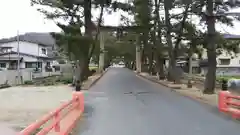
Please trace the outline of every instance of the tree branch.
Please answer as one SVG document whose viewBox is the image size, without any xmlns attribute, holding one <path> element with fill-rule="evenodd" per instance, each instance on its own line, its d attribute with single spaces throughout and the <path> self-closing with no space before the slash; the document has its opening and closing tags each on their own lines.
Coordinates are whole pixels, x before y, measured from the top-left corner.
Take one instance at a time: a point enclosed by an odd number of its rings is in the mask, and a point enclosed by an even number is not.
<svg viewBox="0 0 240 135">
<path fill-rule="evenodd" d="M 181 25 L 177 39 L 175 44 L 174 51 L 174 56 L 176 59 L 177 55 L 177 54 L 180 42 L 181 42 L 183 33 L 184 26 L 188 15 L 188 10 L 190 6 L 190 4 L 187 4 L 186 8 L 185 6 L 185 11 L 183 19 L 181 23 Z"/>
</svg>

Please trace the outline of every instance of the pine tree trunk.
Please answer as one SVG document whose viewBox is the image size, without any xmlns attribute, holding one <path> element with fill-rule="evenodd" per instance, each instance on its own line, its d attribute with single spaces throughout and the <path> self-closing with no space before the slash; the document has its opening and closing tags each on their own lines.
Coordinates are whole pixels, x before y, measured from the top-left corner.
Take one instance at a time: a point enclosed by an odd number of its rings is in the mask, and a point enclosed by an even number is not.
<svg viewBox="0 0 240 135">
<path fill-rule="evenodd" d="M 208 37 L 207 39 L 208 43 L 207 47 L 208 65 L 208 69 L 205 81 L 205 87 L 203 92 L 207 94 L 211 94 L 214 93 L 216 77 L 216 52 L 215 35 L 215 18 L 213 14 L 214 7 L 213 0 L 208 0 L 207 3 L 207 21 Z"/>
<path fill-rule="evenodd" d="M 162 24 L 160 20 L 159 10 L 161 1 L 159 0 L 154 0 L 155 11 L 154 12 L 155 16 L 154 23 L 155 28 L 154 26 L 154 39 L 155 37 L 154 41 L 156 45 L 157 50 L 156 50 L 155 54 L 156 53 L 155 57 L 156 61 L 156 64 L 158 76 L 159 80 L 161 80 L 165 79 L 164 64 L 164 58 L 162 54 L 163 54 L 163 45 L 161 37 L 162 39 L 162 26 L 161 26 Z M 157 31 L 157 36 L 156 34 Z"/>
<path fill-rule="evenodd" d="M 79 60 L 76 62 L 76 66 L 75 73 L 76 74 L 75 77 L 76 75 L 75 82 L 75 86 L 78 80 L 80 81 L 81 79 L 81 70 L 82 72 L 81 68 L 81 64 Z"/>
<path fill-rule="evenodd" d="M 84 0 L 84 17 L 85 25 L 84 23 L 85 31 L 85 37 L 86 37 L 90 40 L 92 40 L 92 29 L 91 12 L 91 0 Z M 88 52 L 91 45 L 91 42 L 87 42 L 85 47 L 86 47 L 87 52 L 84 52 L 83 56 L 81 57 L 79 63 L 80 61 L 80 77 L 81 77 L 80 79 L 81 83 L 88 78 L 89 74 L 90 74 L 89 69 L 89 63 L 90 59 L 88 55 Z"/>
<path fill-rule="evenodd" d="M 96 47 L 97 41 L 100 34 L 100 28 L 102 21 L 104 10 L 104 4 L 101 4 L 101 8 L 98 21 L 97 28 L 97 32 L 95 36 L 94 43 L 93 43 L 91 48 L 90 49 L 89 58 L 90 60 L 92 56 Z"/>
<path fill-rule="evenodd" d="M 157 62 L 157 68 L 158 76 L 159 80 L 164 80 L 165 79 L 164 66 L 164 59 L 160 56 L 156 56 L 156 61 L 157 59 L 156 64 Z"/>
<path fill-rule="evenodd" d="M 89 36 L 87 37 L 92 38 L 91 35 L 92 37 L 92 32 L 91 28 L 92 24 L 91 17 L 91 4 L 92 4 L 90 0 L 84 0 L 84 14 L 85 26 L 84 24 L 85 28 L 85 36 Z"/>
<path fill-rule="evenodd" d="M 131 69 L 134 70 L 136 69 L 136 63 L 137 62 L 133 61 L 131 63 Z"/>
<path fill-rule="evenodd" d="M 175 76 L 176 74 L 175 75 L 176 65 L 176 60 L 174 56 L 173 50 L 173 46 L 171 32 L 171 26 L 170 19 L 169 14 L 170 16 L 169 12 L 170 8 L 168 3 L 166 0 L 164 1 L 165 13 L 165 22 L 167 30 L 166 34 L 166 38 L 168 46 L 169 63 L 168 72 L 168 80 L 170 81 L 179 82 L 179 80 L 177 80 Z"/>
<path fill-rule="evenodd" d="M 81 69 L 81 82 L 82 82 L 88 79 L 89 75 L 90 75 L 89 64 L 88 57 L 84 58 L 82 65 L 83 65 Z"/>
<path fill-rule="evenodd" d="M 153 64 L 154 52 L 152 48 L 151 55 L 149 61 L 149 65 L 148 72 L 151 73 L 153 72 Z"/>
</svg>

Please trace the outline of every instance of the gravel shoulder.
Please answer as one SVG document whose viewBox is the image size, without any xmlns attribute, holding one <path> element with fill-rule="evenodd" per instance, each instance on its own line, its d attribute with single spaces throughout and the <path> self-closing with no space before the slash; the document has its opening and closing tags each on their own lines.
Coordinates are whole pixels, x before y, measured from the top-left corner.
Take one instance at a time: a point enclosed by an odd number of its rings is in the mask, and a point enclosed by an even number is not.
<svg viewBox="0 0 240 135">
<path fill-rule="evenodd" d="M 57 86 L 47 86 L 39 87 L 29 86 L 25 87 L 25 86 L 14 87 L 3 89 L 0 90 L 0 122 L 6 124 L 11 127 L 18 131 L 25 127 L 29 124 L 33 122 L 37 119 L 41 117 L 48 112 L 56 108 L 62 104 L 62 103 L 71 99 L 72 97 L 72 88 L 66 85 L 61 85 Z"/>
<path fill-rule="evenodd" d="M 30 124 L 34 122 L 38 119 L 42 117 L 51 111 L 56 109 L 58 107 L 63 103 L 68 101 L 72 99 L 72 93 L 74 88 L 67 85 L 57 85 L 53 86 L 24 86 L 12 87 L 4 89 L 0 89 L 0 126 L 9 127 L 16 131 L 20 131 Z M 87 90 L 104 74 L 96 74 L 89 77 L 87 81 L 85 81 L 83 85 L 83 89 Z M 0 134 L 1 135 L 1 131 Z"/>
</svg>

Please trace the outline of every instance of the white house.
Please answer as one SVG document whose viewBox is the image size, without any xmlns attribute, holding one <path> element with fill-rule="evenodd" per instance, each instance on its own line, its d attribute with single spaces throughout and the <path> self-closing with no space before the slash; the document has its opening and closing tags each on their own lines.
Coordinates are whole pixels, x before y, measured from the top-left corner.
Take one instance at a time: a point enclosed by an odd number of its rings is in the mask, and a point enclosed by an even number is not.
<svg viewBox="0 0 240 135">
<path fill-rule="evenodd" d="M 20 67 L 21 69 L 30 68 L 36 68 L 45 69 L 46 66 L 50 66 L 53 61 L 53 52 L 55 45 L 54 39 L 52 38 L 50 34 L 44 33 L 26 33 L 28 34 L 21 35 L 19 36 L 19 40 L 17 40 L 17 37 L 10 38 L 8 39 L 4 39 L 0 40 L 0 68 L 13 69 L 17 69 L 17 63 L 19 59 L 20 61 Z"/>
<path fill-rule="evenodd" d="M 239 52 L 238 54 L 233 54 L 235 53 L 230 54 L 226 51 L 223 51 L 222 54 L 218 55 L 216 61 L 217 61 L 217 65 L 215 65 L 219 68 L 240 68 L 240 56 Z M 207 53 L 205 50 L 202 55 L 203 60 L 204 59 L 207 59 Z"/>
<path fill-rule="evenodd" d="M 219 68 L 240 68 L 240 53 L 236 54 L 225 51 L 227 50 L 222 50 L 222 52 L 219 56 L 218 54 L 216 61 L 217 59 L 217 65 L 215 65 Z M 240 35 L 233 35 L 229 34 L 225 34 L 223 35 L 225 39 L 232 40 L 240 40 Z M 202 55 L 203 59 L 207 59 L 207 51 L 205 50 Z M 240 49 L 240 44 L 239 47 Z"/>
</svg>

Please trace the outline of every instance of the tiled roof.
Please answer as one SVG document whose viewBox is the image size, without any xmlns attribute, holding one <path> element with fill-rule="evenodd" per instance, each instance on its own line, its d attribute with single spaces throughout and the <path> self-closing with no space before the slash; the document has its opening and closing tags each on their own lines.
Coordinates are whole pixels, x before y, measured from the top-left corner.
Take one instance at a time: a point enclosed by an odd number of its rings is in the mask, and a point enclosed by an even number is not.
<svg viewBox="0 0 240 135">
<path fill-rule="evenodd" d="M 19 52 L 21 53 L 18 54 L 23 55 L 33 57 L 47 59 L 52 59 L 54 58 L 40 56 L 33 55 L 24 53 Z M 0 56 L 11 54 L 16 54 L 18 53 L 14 51 L 10 51 L 12 52 L 2 53 L 1 52 Z"/>
<path fill-rule="evenodd" d="M 27 42 L 39 44 L 47 46 L 51 46 L 55 45 L 55 41 L 54 38 L 49 34 L 51 33 L 25 33 L 27 34 L 19 35 L 19 40 L 21 41 L 25 41 Z M 14 37 L 2 39 L 0 39 L 0 44 L 3 43 L 11 42 L 16 41 L 17 41 L 17 36 Z"/>
</svg>

